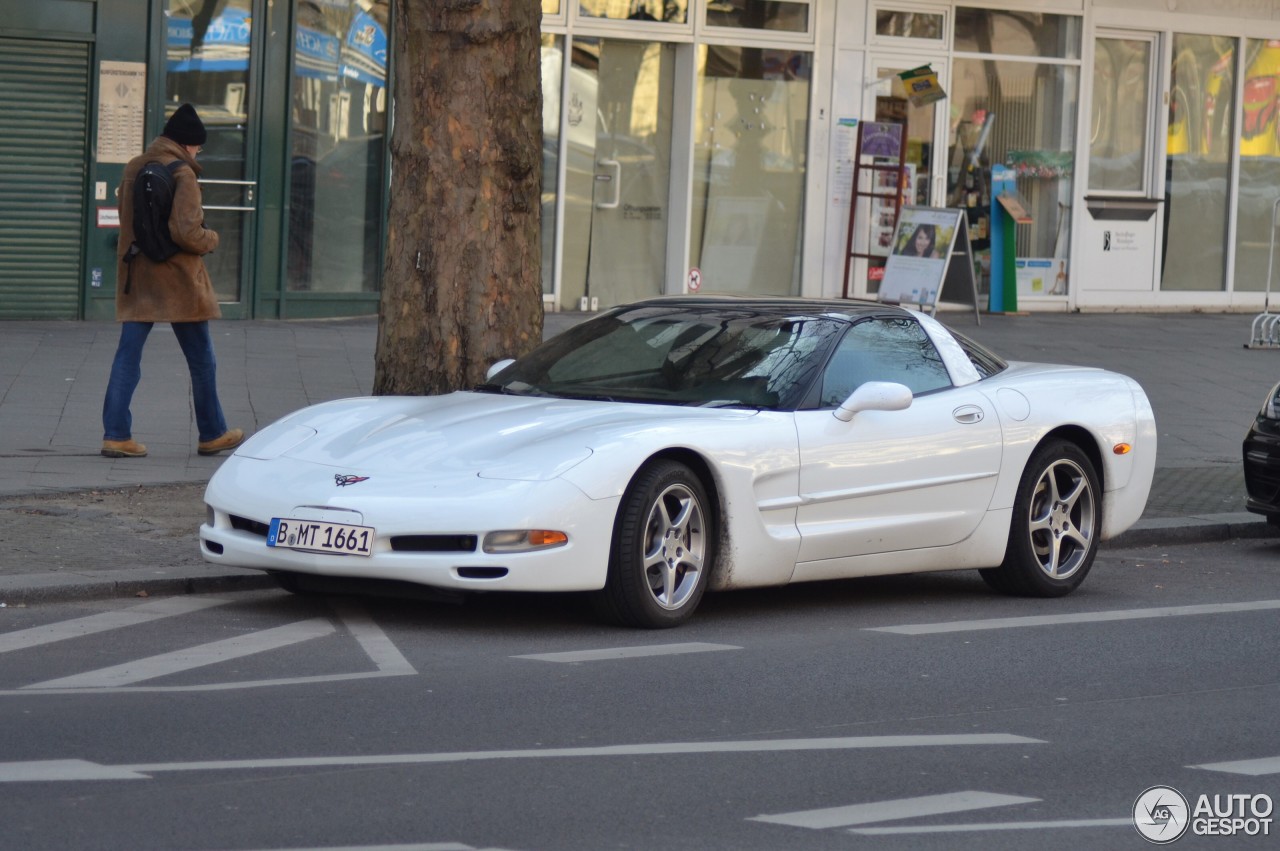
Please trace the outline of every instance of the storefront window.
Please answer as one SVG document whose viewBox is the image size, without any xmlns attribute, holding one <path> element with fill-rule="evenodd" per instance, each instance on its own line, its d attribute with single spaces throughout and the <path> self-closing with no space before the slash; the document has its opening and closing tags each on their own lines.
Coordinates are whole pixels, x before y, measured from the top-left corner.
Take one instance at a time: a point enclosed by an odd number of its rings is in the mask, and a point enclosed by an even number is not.
<svg viewBox="0 0 1280 851">
<path fill-rule="evenodd" d="M 1150 110 L 1148 104 L 1152 43 L 1148 41 L 1099 37 L 1095 44 L 1092 108 L 1090 130 L 1090 159 L 1088 188 L 1093 191 L 1144 193 L 1148 184 L 1145 169 Z"/>
<path fill-rule="evenodd" d="M 807 123 L 811 85 L 811 55 L 805 52 L 720 46 L 698 48 L 697 97 L 690 266 L 700 269 L 702 288 L 706 291 L 788 295 L 799 293 Z"/>
<path fill-rule="evenodd" d="M 1079 71 L 1078 66 L 958 57 L 953 63 L 948 164 L 948 206 L 967 209 L 970 237 L 981 260 L 989 247 L 992 165 L 1003 165 L 1015 175 L 1017 189 L 1033 222 L 1016 226 L 1016 252 L 1018 260 L 1050 264 L 1055 274 L 1042 278 L 1040 288 L 1025 295 L 1066 295 L 1070 238 L 1070 207 L 1072 196 Z"/>
<path fill-rule="evenodd" d="M 804 33 L 808 31 L 809 21 L 809 3 L 804 0 L 724 0 L 707 4 L 707 24 L 711 26 Z"/>
<path fill-rule="evenodd" d="M 955 13 L 955 51 L 962 52 L 1043 58 L 1080 59 L 1082 22 L 1079 16 L 1050 14 L 1028 11 L 1006 11 L 959 7 Z"/>
<path fill-rule="evenodd" d="M 585 17 L 656 22 L 685 23 L 687 19 L 687 0 L 578 0 L 578 15 Z"/>
<path fill-rule="evenodd" d="M 296 49 L 292 85 L 287 287 L 292 292 L 359 293 L 379 290 L 386 181 L 385 165 L 388 95 L 386 88 L 388 0 L 365 4 L 352 0 L 298 3 L 294 35 Z"/>
<path fill-rule="evenodd" d="M 1242 122 L 1240 133 L 1240 160 L 1234 288 L 1239 291 L 1262 291 L 1266 289 L 1272 235 L 1271 226 L 1273 206 L 1278 198 L 1277 189 L 1280 185 L 1280 140 L 1277 135 L 1277 110 L 1280 105 L 1280 41 L 1247 39 L 1245 52 Z M 1273 292 L 1280 290 L 1280 282 L 1272 280 L 1270 288 Z"/>
<path fill-rule="evenodd" d="M 1228 207 L 1233 129 L 1235 78 L 1235 40 L 1205 35 L 1173 35 L 1166 166 L 1164 255 L 1161 290 L 1223 291 L 1225 287 Z"/>
<path fill-rule="evenodd" d="M 900 11 L 880 10 L 876 12 L 875 25 L 876 34 L 880 36 L 934 40 L 942 40 L 945 19 L 943 14 Z"/>
</svg>

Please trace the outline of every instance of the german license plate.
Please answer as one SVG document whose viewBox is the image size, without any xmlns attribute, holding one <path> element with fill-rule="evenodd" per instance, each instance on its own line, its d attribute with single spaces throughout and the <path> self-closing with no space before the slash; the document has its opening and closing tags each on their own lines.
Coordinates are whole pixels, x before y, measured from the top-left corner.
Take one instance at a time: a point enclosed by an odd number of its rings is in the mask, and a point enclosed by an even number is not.
<svg viewBox="0 0 1280 851">
<path fill-rule="evenodd" d="M 370 556 L 375 534 L 374 528 L 370 527 L 288 518 L 272 518 L 267 539 L 268 546 L 315 552 L 349 555 Z"/>
</svg>

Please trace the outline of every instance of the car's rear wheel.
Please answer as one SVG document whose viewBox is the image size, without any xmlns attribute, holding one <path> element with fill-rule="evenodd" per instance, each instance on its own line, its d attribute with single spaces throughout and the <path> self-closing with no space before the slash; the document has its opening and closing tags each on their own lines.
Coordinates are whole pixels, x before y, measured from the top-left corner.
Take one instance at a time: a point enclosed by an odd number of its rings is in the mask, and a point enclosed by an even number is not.
<svg viewBox="0 0 1280 851">
<path fill-rule="evenodd" d="M 623 625 L 657 629 L 677 626 L 692 615 L 705 592 L 716 549 L 715 529 L 706 492 L 698 477 L 685 465 L 666 459 L 648 464 L 637 473 L 624 494 L 615 525 L 606 585 L 596 596 L 597 609 L 607 619 Z"/>
<path fill-rule="evenodd" d="M 1024 472 L 1017 491 L 1005 559 L 1000 567 L 981 571 L 982 579 L 1001 592 L 1026 596 L 1055 597 L 1068 594 L 1081 584 L 1091 567 L 1097 550 L 1101 528 L 1101 493 L 1093 463 L 1076 444 L 1062 440 L 1051 440 L 1037 449 Z"/>
</svg>

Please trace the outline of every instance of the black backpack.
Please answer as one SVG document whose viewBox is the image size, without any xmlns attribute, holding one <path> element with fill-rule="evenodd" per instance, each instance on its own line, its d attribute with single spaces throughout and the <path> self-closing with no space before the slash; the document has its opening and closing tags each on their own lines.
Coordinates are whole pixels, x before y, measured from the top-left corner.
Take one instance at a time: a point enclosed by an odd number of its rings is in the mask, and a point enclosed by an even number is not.
<svg viewBox="0 0 1280 851">
<path fill-rule="evenodd" d="M 181 160 L 176 160 L 166 165 L 155 162 L 147 162 L 134 177 L 132 199 L 132 220 L 134 240 L 125 256 L 126 264 L 130 264 L 140 252 L 154 262 L 164 262 L 182 250 L 171 238 L 168 222 L 171 214 L 176 183 L 175 175 L 178 168 L 186 164 Z M 129 283 L 126 278 L 125 293 L 129 292 Z"/>
</svg>

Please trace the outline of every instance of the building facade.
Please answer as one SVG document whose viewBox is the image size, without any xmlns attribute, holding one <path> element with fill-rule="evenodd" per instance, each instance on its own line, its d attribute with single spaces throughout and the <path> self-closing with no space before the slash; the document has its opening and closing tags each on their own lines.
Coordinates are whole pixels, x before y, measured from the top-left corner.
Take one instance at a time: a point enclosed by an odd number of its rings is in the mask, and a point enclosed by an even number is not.
<svg viewBox="0 0 1280 851">
<path fill-rule="evenodd" d="M 595 310 L 646 296 L 693 291 L 815 296 L 876 296 L 876 275 L 858 254 L 879 252 L 884 215 L 854 192 L 857 127 L 868 122 L 899 123 L 905 136 L 899 189 L 905 203 L 964 210 L 981 288 L 986 288 L 994 181 L 1011 180 L 1028 215 L 1013 233 L 1019 310 L 1256 310 L 1264 304 L 1280 176 L 1280 0 L 1011 0 L 967 3 L 884 0 L 543 0 L 543 290 L 548 310 Z M 106 318 L 113 315 L 116 188 L 125 165 L 184 100 L 196 104 L 210 130 L 203 177 L 208 223 L 223 235 L 210 269 L 228 318 L 366 315 L 376 310 L 390 190 L 388 53 L 395 48 L 388 0 L 0 0 L 0 318 Z M 936 72 L 946 98 L 915 106 L 899 73 L 927 66 Z"/>
</svg>

